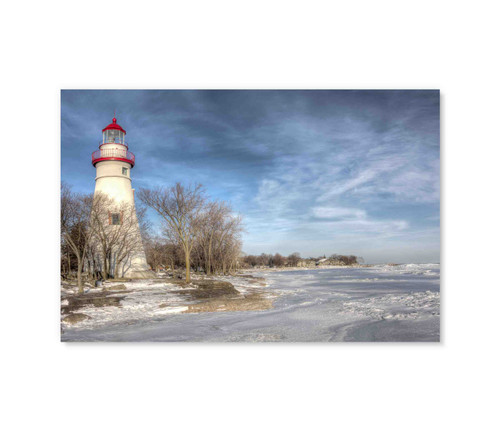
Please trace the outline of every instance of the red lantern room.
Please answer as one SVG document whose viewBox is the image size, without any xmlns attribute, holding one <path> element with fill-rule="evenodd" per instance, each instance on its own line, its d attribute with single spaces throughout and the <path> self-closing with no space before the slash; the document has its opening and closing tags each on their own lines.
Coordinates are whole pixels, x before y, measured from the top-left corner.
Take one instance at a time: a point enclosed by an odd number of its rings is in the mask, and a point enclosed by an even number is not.
<svg viewBox="0 0 500 429">
<path fill-rule="evenodd" d="M 110 124 L 102 130 L 103 134 L 103 144 L 109 143 L 113 143 L 125 145 L 125 138 L 126 132 L 119 124 L 118 125 L 115 116 Z"/>
<path fill-rule="evenodd" d="M 135 158 L 134 154 L 128 151 L 128 147 L 125 141 L 126 132 L 117 122 L 116 118 L 114 117 L 111 123 L 102 130 L 103 135 L 102 142 L 99 146 L 99 150 L 95 151 L 92 155 L 92 163 L 95 167 L 98 162 L 105 161 L 121 161 L 129 163 L 133 167 L 135 163 Z"/>
</svg>

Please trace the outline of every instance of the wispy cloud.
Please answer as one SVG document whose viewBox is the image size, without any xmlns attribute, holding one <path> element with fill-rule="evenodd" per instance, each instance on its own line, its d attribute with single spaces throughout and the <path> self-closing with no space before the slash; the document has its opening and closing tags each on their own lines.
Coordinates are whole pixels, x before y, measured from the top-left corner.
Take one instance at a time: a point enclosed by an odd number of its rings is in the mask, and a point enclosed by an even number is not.
<svg viewBox="0 0 500 429">
<path fill-rule="evenodd" d="M 324 207 L 318 206 L 312 208 L 312 212 L 314 217 L 321 219 L 346 220 L 352 219 L 357 220 L 366 219 L 367 215 L 365 210 L 357 209 L 353 208 L 339 207 Z"/>
</svg>

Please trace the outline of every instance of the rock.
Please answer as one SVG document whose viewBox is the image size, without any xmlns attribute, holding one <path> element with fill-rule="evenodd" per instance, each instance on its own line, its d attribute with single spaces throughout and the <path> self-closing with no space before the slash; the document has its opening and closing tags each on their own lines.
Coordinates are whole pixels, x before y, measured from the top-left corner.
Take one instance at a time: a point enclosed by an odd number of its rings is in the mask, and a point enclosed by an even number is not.
<svg viewBox="0 0 500 429">
<path fill-rule="evenodd" d="M 111 287 L 106 287 L 106 290 L 109 291 L 116 291 L 127 290 L 126 286 L 123 284 L 118 284 L 120 285 L 109 286 Z"/>
<path fill-rule="evenodd" d="M 81 313 L 72 313 L 64 318 L 63 321 L 68 324 L 73 324 L 86 320 L 91 319 L 91 317 L 85 314 Z"/>
<path fill-rule="evenodd" d="M 185 313 L 217 312 L 226 311 L 257 311 L 269 309 L 273 307 L 272 298 L 260 293 L 253 293 L 245 296 L 229 296 L 206 300 L 206 301 L 189 305 Z"/>
<path fill-rule="evenodd" d="M 206 280 L 194 280 L 192 283 L 196 285 L 199 289 L 209 291 L 222 291 L 229 294 L 238 294 L 238 292 L 231 283 L 226 281 Z"/>
<path fill-rule="evenodd" d="M 228 295 L 239 295 L 238 290 L 230 283 L 226 281 L 210 280 L 193 280 L 192 283 L 196 288 L 195 289 L 191 289 L 176 291 L 176 293 L 187 295 L 191 295 L 192 299 L 215 298 Z"/>
</svg>

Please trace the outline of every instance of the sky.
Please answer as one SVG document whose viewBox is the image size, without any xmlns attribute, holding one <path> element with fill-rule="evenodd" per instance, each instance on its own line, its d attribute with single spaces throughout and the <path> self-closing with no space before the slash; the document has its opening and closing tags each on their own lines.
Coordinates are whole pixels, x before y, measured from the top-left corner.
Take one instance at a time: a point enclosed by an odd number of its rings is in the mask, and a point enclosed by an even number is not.
<svg viewBox="0 0 500 429">
<path fill-rule="evenodd" d="M 78 192 L 93 193 L 95 170 L 91 163 L 91 153 L 98 149 L 102 129 L 111 122 L 115 109 L 117 121 L 127 132 L 126 141 L 137 159 L 131 174 L 133 188 L 201 183 L 212 199 L 228 201 L 244 220 L 243 251 L 250 254 L 299 252 L 303 257 L 342 254 L 362 256 L 367 263 L 415 263 L 440 262 L 440 96 L 437 90 L 386 91 L 290 90 L 245 91 L 239 90 L 62 90 L 61 95 L 61 179 Z"/>
</svg>

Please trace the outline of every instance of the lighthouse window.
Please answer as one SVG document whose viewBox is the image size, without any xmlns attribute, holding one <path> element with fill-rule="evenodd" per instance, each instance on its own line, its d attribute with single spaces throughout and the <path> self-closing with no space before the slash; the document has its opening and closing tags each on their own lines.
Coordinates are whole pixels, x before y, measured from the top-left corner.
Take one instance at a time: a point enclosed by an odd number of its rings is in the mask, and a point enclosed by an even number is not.
<svg viewBox="0 0 500 429">
<path fill-rule="evenodd" d="M 111 218 L 112 216 L 112 225 L 120 225 L 120 214 L 118 213 L 112 213 Z"/>
<path fill-rule="evenodd" d="M 128 175 L 128 168 L 122 167 L 122 174 L 126 176 Z"/>
</svg>

